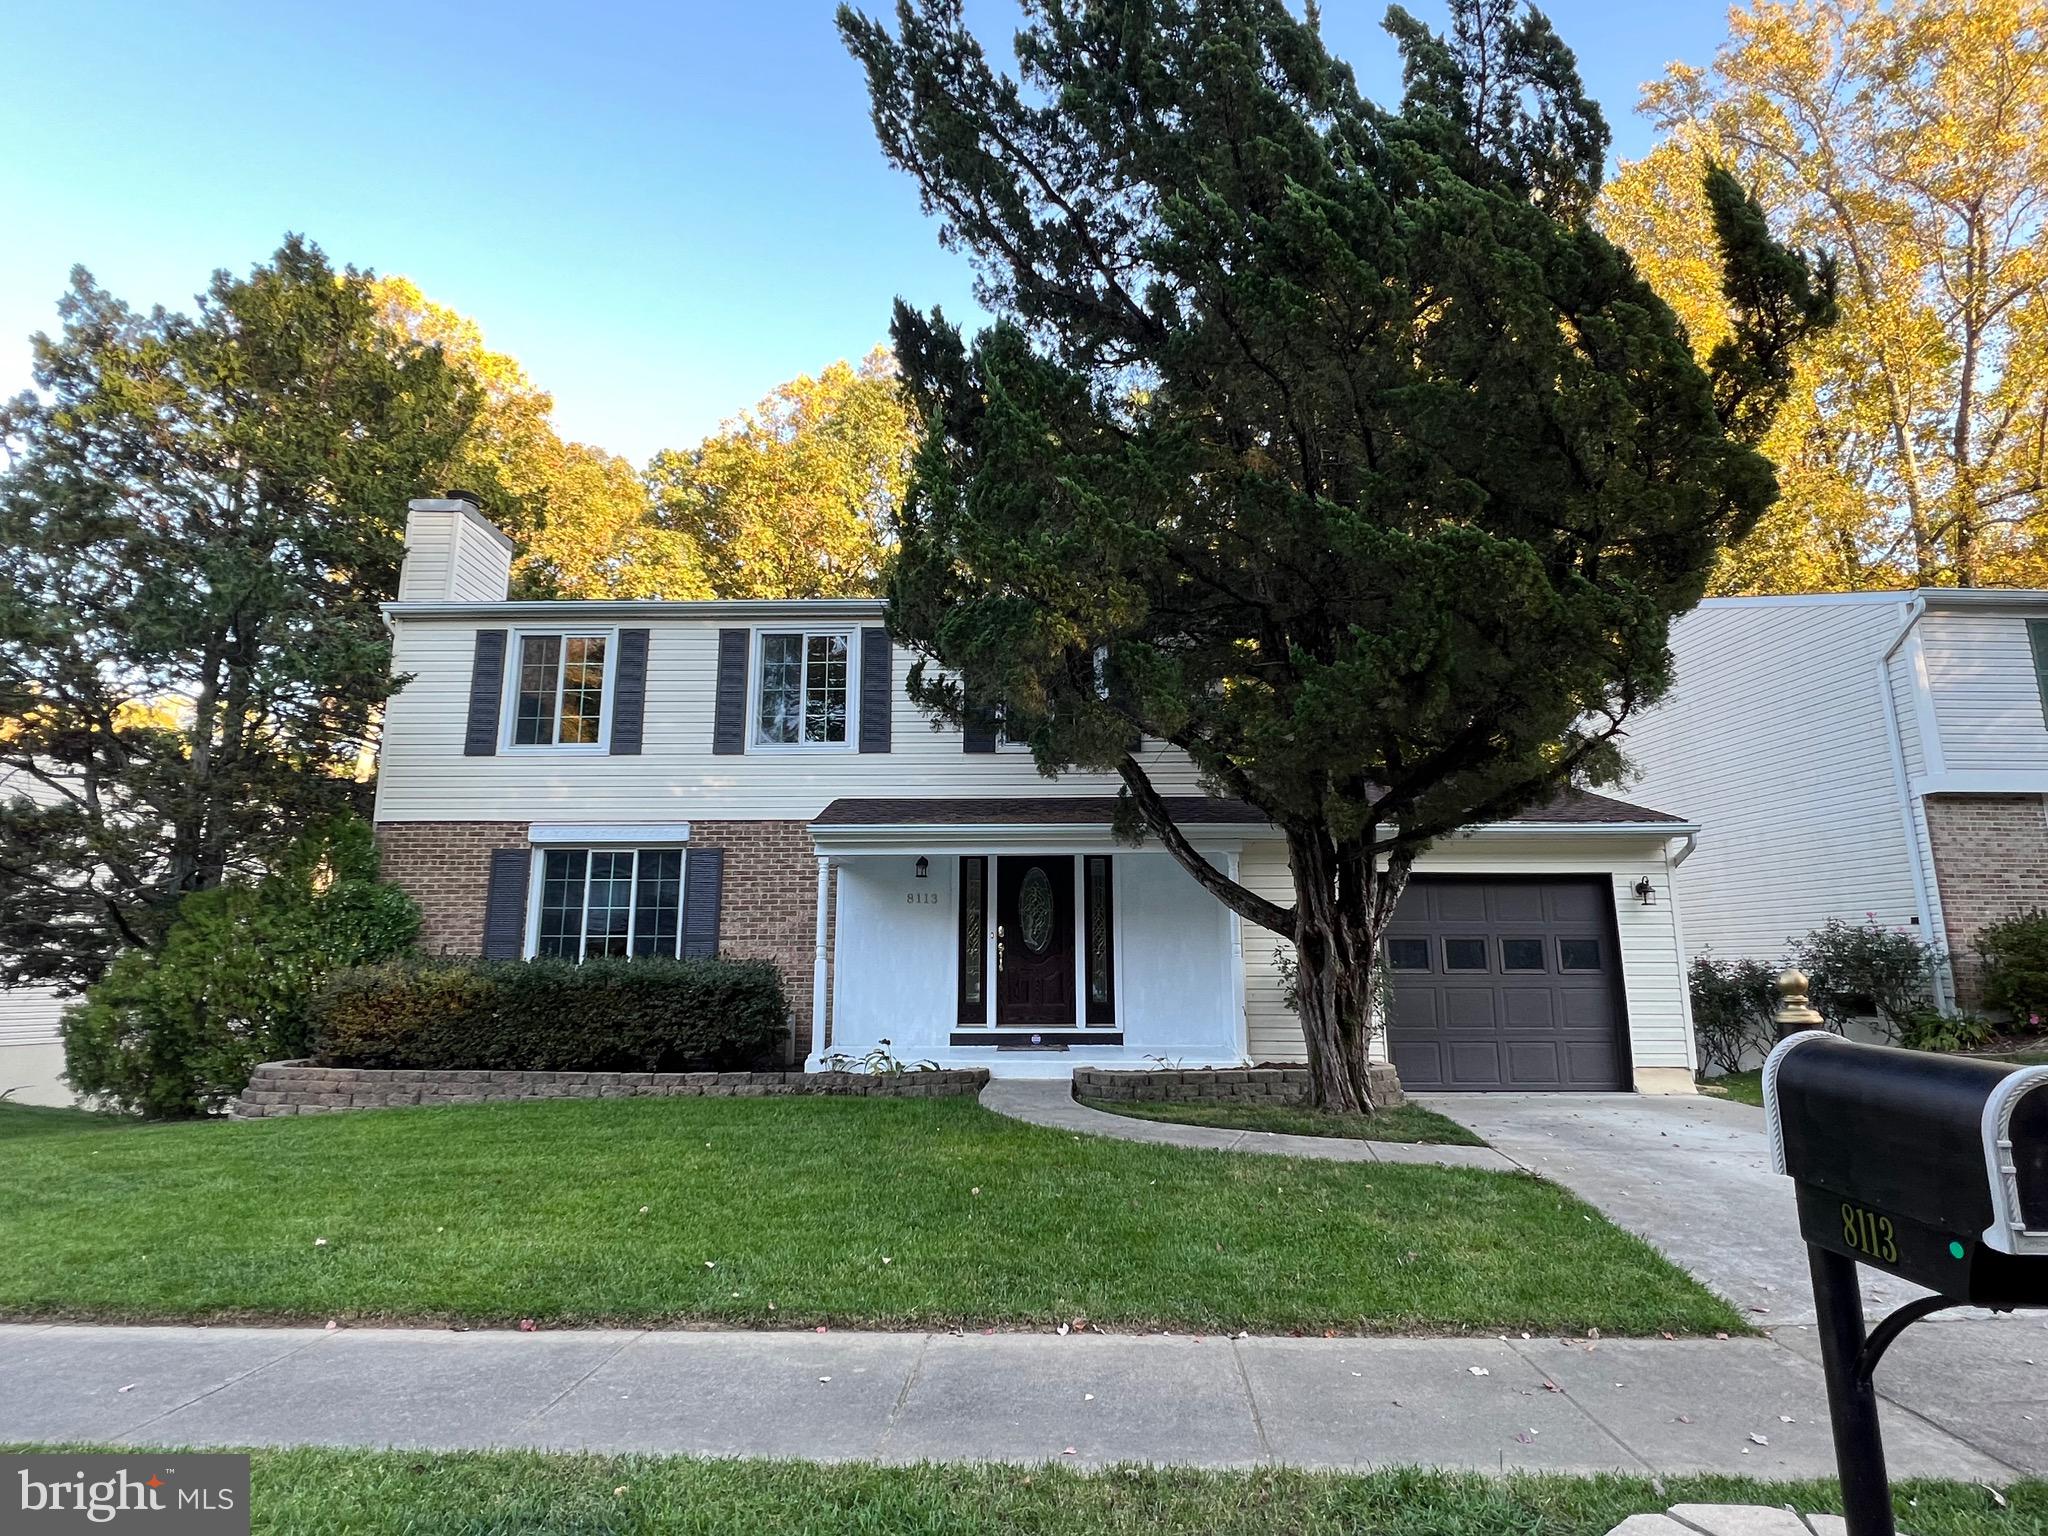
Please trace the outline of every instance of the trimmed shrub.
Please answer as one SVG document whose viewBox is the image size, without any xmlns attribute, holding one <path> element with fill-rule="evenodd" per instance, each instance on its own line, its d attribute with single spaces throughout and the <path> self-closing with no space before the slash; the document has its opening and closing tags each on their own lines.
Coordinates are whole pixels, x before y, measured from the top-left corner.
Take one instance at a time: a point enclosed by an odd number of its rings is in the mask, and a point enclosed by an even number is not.
<svg viewBox="0 0 2048 1536">
<path fill-rule="evenodd" d="M 1777 1035 L 1774 1023 L 1776 969 L 1755 959 L 1723 960 L 1704 953 L 1691 965 L 1688 977 L 1695 1033 L 1702 1063 L 1723 1073 L 1739 1072 L 1769 1050 Z"/>
<path fill-rule="evenodd" d="M 378 860 L 370 828 L 358 818 L 342 817 L 315 827 L 296 841 L 277 869 L 257 882 L 190 893 L 180 900 L 159 947 L 126 951 L 63 1017 L 67 1080 L 84 1097 L 134 1113 L 163 1118 L 211 1114 L 247 1085 L 252 1068 L 261 1061 L 304 1054 L 309 1040 L 307 1009 L 310 994 L 337 968 L 398 955 L 411 947 L 419 928 L 419 909 L 402 890 L 377 882 Z"/>
<path fill-rule="evenodd" d="M 1985 964 L 1984 992 L 1987 1005 L 2011 1015 L 2017 1030 L 2048 1028 L 2048 912 L 2039 909 L 1986 927 L 1978 933 L 1974 947 Z"/>
<path fill-rule="evenodd" d="M 501 961 L 458 959 L 412 960 L 352 970 L 334 977 L 312 1003 L 315 1055 L 325 1064 L 366 1068 L 574 1071 L 737 1070 L 771 1060 L 786 1038 L 790 1011 L 780 971 L 761 959 L 624 959 Z"/>
<path fill-rule="evenodd" d="M 1991 1043 L 1995 1032 L 1989 1021 L 1973 1013 L 1961 1012 L 1946 1015 L 1931 1007 L 1916 1011 L 1901 1022 L 1896 1042 L 1905 1048 L 1933 1052 L 1978 1051 Z"/>
</svg>

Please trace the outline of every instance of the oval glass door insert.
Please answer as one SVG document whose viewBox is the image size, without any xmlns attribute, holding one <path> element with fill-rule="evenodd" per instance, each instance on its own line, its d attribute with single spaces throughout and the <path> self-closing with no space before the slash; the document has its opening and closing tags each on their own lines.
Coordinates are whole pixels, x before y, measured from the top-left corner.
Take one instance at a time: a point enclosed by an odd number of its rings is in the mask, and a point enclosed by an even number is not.
<svg viewBox="0 0 2048 1536">
<path fill-rule="evenodd" d="M 1028 949 L 1035 954 L 1044 954 L 1050 940 L 1053 925 L 1054 901 L 1050 879 L 1042 867 L 1034 866 L 1028 870 L 1020 883 L 1018 901 L 1021 936 Z"/>
</svg>

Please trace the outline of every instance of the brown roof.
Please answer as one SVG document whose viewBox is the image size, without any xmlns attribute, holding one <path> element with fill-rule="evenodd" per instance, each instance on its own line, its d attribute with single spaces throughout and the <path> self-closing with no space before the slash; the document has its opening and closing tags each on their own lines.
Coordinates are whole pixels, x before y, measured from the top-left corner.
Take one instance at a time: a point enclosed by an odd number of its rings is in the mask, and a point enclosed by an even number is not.
<svg viewBox="0 0 2048 1536">
<path fill-rule="evenodd" d="M 1040 796 L 950 799 L 912 798 L 840 798 L 827 805 L 811 824 L 822 828 L 891 825 L 1012 825 L 1107 826 L 1113 821 L 1118 801 L 1114 796 Z M 1527 809 L 1507 819 L 1512 822 L 1580 826 L 1659 823 L 1684 825 L 1682 818 L 1588 792 L 1570 790 L 1546 805 Z M 1240 800 L 1202 796 L 1166 797 L 1174 822 L 1184 825 L 1260 825 L 1267 820 L 1261 812 Z"/>
</svg>

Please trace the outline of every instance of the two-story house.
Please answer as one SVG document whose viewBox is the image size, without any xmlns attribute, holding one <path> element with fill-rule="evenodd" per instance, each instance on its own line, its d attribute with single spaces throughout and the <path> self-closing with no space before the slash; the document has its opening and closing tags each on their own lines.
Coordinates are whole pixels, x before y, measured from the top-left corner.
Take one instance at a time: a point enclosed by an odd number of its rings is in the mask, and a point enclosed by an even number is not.
<svg viewBox="0 0 2048 1536">
<path fill-rule="evenodd" d="M 507 957 L 730 954 L 774 959 L 792 987 L 792 1059 L 863 1055 L 884 1040 L 895 1057 L 1056 1076 L 1081 1063 L 1223 1065 L 1300 1060 L 1303 1045 L 1282 984 L 1283 940 L 1240 922 L 1156 845 L 1131 847 L 1113 839 L 1114 775 L 1040 776 L 1030 756 L 993 736 L 935 727 L 905 693 L 909 658 L 887 638 L 878 600 L 742 602 L 507 601 L 510 543 L 466 500 L 414 502 L 399 596 L 387 609 L 402 686 L 388 706 L 375 816 L 387 874 L 421 902 L 428 950 Z M 1697 825 L 1596 795 L 1571 795 L 1551 807 L 1444 841 L 1420 863 L 1387 948 L 1397 983 L 1390 1052 L 1411 1089 L 1690 1089 L 1693 1061 L 1672 871 Z M 1138 748 L 1193 841 L 1219 868 L 1291 905 L 1285 847 L 1250 807 L 1205 795 L 1188 761 L 1160 743 Z"/>
<path fill-rule="evenodd" d="M 1684 805 L 1712 834 L 1677 875 L 1689 949 L 1770 961 L 1784 956 L 1788 941 L 1833 918 L 1877 922 L 1914 933 L 1951 952 L 1953 972 L 1940 980 L 1944 1000 L 1974 1005 L 1980 968 L 1970 948 L 1981 927 L 2048 902 L 2048 591 L 1937 590 L 1709 600 L 1674 626 L 1675 688 L 1634 730 L 1627 751 L 1643 774 L 1632 793 Z"/>
</svg>

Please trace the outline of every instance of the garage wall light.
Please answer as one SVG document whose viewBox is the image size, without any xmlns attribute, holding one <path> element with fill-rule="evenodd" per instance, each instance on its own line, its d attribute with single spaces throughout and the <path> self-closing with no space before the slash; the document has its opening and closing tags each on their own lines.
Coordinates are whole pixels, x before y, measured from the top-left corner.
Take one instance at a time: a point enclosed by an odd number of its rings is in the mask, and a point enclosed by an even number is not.
<svg viewBox="0 0 2048 1536">
<path fill-rule="evenodd" d="M 1642 904 L 1646 906 L 1651 906 L 1656 904 L 1657 897 L 1655 888 L 1648 876 L 1643 876 L 1633 888 L 1634 893 Z"/>
</svg>

